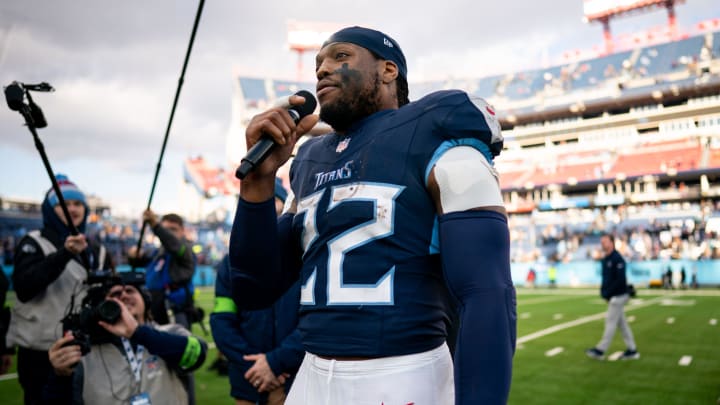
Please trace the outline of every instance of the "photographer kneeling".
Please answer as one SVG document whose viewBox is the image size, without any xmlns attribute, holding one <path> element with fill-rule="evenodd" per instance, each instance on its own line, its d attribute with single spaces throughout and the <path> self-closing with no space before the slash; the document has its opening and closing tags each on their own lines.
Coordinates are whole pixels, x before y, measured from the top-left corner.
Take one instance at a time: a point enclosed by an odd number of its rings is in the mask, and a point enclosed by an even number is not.
<svg viewBox="0 0 720 405">
<path fill-rule="evenodd" d="M 110 288 L 106 298 L 117 302 L 121 311 L 118 321 L 113 324 L 97 322 L 113 336 L 93 340 L 90 352 L 83 356 L 79 345 L 70 343 L 74 338 L 71 331 L 53 344 L 49 351 L 49 358 L 55 372 L 45 388 L 44 397 L 48 403 L 125 404 L 188 404 L 188 395 L 179 376 L 198 368 L 204 362 L 207 350 L 205 342 L 193 336 L 182 326 L 175 324 L 159 326 L 149 320 L 149 295 L 140 291 L 142 287 L 128 283 L 118 283 Z"/>
</svg>

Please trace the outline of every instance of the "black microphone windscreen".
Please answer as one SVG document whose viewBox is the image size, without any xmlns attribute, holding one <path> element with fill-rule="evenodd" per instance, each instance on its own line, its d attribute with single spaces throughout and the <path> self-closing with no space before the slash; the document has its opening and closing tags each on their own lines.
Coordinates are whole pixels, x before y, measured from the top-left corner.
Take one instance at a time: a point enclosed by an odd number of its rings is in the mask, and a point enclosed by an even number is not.
<svg viewBox="0 0 720 405">
<path fill-rule="evenodd" d="M 23 106 L 24 102 L 24 90 L 19 84 L 14 83 L 9 85 L 5 89 L 5 94 L 7 103 L 10 109 L 16 111 L 20 110 Z"/>
<path fill-rule="evenodd" d="M 297 112 L 299 116 L 299 119 L 311 114 L 315 111 L 317 104 L 317 100 L 313 94 L 306 90 L 300 90 L 294 94 L 305 98 L 305 103 L 301 105 L 293 106 L 291 109 Z"/>
</svg>

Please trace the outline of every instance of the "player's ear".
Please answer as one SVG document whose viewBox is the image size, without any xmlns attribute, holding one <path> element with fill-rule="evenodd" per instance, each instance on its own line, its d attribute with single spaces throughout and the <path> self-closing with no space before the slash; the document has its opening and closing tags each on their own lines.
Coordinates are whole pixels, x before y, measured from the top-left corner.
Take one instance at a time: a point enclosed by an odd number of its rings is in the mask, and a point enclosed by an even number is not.
<svg viewBox="0 0 720 405">
<path fill-rule="evenodd" d="M 382 60 L 382 70 L 381 74 L 382 80 L 384 84 L 388 84 L 395 80 L 399 76 L 399 71 L 397 66 L 394 61 L 386 60 Z"/>
</svg>

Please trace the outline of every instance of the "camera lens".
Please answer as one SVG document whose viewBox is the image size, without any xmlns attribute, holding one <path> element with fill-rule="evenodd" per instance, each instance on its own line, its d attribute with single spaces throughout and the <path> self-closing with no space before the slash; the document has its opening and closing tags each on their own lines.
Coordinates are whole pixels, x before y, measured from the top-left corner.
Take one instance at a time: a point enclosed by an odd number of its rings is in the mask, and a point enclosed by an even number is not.
<svg viewBox="0 0 720 405">
<path fill-rule="evenodd" d="M 120 306 L 116 302 L 107 300 L 98 305 L 97 310 L 98 318 L 103 321 L 107 323 L 114 324 L 119 319 L 121 312 Z"/>
</svg>

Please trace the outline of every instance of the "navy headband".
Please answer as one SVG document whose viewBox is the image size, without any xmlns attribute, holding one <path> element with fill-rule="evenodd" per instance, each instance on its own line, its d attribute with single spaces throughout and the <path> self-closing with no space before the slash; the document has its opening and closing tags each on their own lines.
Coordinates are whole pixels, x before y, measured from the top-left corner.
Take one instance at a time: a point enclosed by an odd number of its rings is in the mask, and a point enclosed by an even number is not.
<svg viewBox="0 0 720 405">
<path fill-rule="evenodd" d="M 321 46 L 324 47 L 332 43 L 342 42 L 355 44 L 369 50 L 382 59 L 393 61 L 397 66 L 401 76 L 407 79 L 407 69 L 406 60 L 400 47 L 396 41 L 389 36 L 379 31 L 362 27 L 354 26 L 337 31 Z"/>
</svg>

